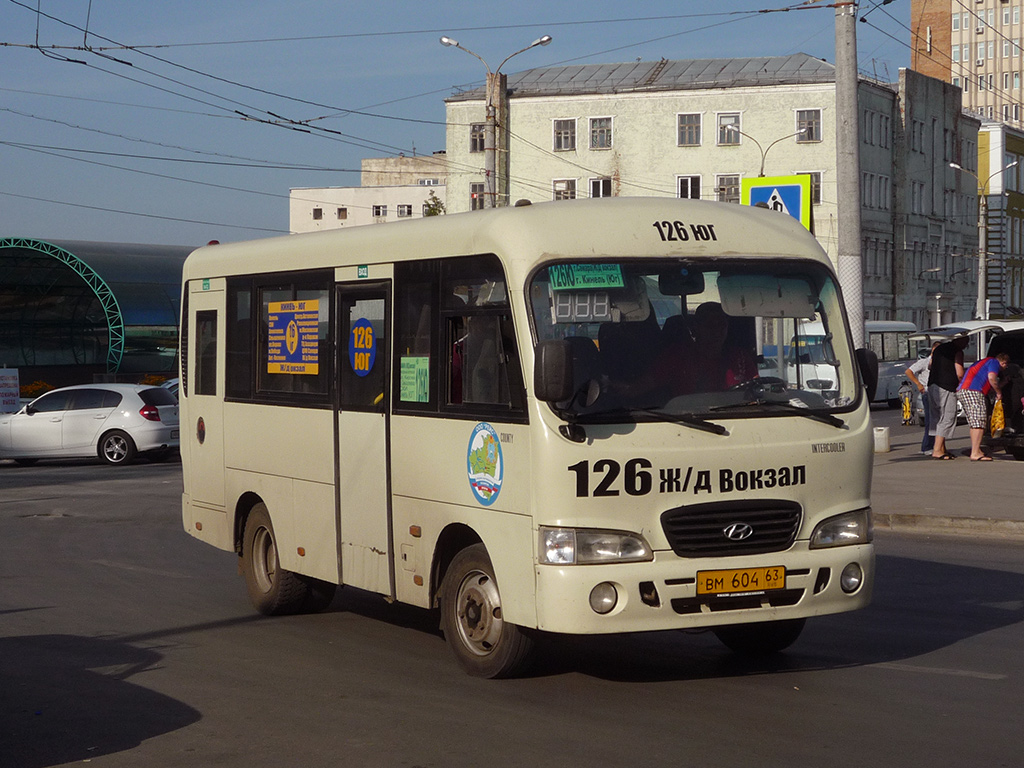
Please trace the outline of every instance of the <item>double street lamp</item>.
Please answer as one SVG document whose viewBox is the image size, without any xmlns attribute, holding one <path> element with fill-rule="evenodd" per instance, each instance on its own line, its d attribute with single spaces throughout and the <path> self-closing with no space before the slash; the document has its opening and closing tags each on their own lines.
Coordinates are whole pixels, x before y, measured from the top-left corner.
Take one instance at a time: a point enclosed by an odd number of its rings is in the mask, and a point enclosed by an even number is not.
<svg viewBox="0 0 1024 768">
<path fill-rule="evenodd" d="M 496 171 L 496 130 L 498 106 L 504 104 L 507 98 L 507 89 L 504 85 L 504 76 L 501 72 L 501 67 L 513 57 L 535 47 L 548 45 L 552 40 L 552 36 L 544 35 L 525 47 L 507 56 L 493 71 L 482 57 L 450 37 L 442 36 L 439 40 L 443 46 L 457 48 L 477 58 L 484 66 L 487 72 L 485 93 L 486 119 L 484 140 L 485 162 L 485 207 L 492 208 L 497 206 Z"/>
<path fill-rule="evenodd" d="M 978 185 L 979 207 L 979 218 L 978 222 L 979 238 L 979 256 L 977 290 L 976 315 L 979 320 L 987 320 L 987 216 L 988 212 L 987 191 L 989 182 L 997 175 L 1018 165 L 1018 161 L 1014 161 L 989 175 L 983 184 L 976 174 L 954 162 L 948 163 L 951 168 L 965 172 L 975 179 Z"/>
<path fill-rule="evenodd" d="M 763 178 L 765 175 L 764 171 L 766 155 L 771 148 L 782 141 L 802 135 L 808 132 L 808 128 L 803 128 L 791 134 L 779 138 L 770 143 L 767 148 L 763 148 L 759 141 L 730 123 L 723 126 L 726 132 L 734 132 L 751 140 L 757 147 L 761 154 L 760 170 L 758 176 Z"/>
</svg>

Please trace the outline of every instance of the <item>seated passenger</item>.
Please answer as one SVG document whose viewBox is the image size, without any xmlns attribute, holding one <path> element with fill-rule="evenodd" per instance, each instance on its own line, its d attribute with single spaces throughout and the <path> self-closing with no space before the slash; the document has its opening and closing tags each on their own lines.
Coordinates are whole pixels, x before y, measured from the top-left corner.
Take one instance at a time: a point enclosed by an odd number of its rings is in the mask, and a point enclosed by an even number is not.
<svg viewBox="0 0 1024 768">
<path fill-rule="evenodd" d="M 758 370 L 753 350 L 729 340 L 730 319 L 718 302 L 705 302 L 695 310 L 693 326 L 694 344 L 688 364 L 690 382 L 694 391 L 721 391 L 758 377 Z"/>
</svg>

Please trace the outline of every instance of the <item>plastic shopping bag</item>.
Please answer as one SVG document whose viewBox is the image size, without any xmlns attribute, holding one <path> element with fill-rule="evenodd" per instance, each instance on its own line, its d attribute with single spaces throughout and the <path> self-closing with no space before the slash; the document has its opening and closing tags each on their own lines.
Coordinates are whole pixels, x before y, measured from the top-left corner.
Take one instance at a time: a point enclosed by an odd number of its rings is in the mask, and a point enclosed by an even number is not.
<svg viewBox="0 0 1024 768">
<path fill-rule="evenodd" d="M 991 418 L 990 429 L 992 437 L 1000 437 L 1005 427 L 1005 420 L 1002 402 L 1001 399 L 995 402 Z"/>
</svg>

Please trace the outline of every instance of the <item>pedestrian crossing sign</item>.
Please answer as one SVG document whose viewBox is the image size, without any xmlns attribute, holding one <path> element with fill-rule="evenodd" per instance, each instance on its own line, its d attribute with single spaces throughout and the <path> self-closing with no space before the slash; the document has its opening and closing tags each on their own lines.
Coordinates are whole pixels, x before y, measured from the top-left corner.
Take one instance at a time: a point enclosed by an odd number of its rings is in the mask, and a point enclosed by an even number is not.
<svg viewBox="0 0 1024 768">
<path fill-rule="evenodd" d="M 746 205 L 758 205 L 782 212 L 794 217 L 809 230 L 812 230 L 811 205 L 811 176 L 807 174 L 788 176 L 764 177 L 747 177 L 741 179 L 741 202 Z"/>
</svg>

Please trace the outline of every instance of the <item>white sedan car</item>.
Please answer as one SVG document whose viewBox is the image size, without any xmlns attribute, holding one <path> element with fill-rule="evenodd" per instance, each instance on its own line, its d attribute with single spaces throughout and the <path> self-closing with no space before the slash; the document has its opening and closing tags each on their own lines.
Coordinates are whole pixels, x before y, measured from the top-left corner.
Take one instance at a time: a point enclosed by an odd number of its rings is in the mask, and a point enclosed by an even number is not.
<svg viewBox="0 0 1024 768">
<path fill-rule="evenodd" d="M 22 464 L 31 464 L 39 459 L 96 456 L 110 464 L 125 464 L 142 451 L 157 459 L 180 446 L 178 402 L 172 393 L 162 387 L 122 384 L 95 384 L 74 386 L 54 390 L 39 397 L 14 414 L 0 414 L 0 458 L 14 459 Z"/>
</svg>

